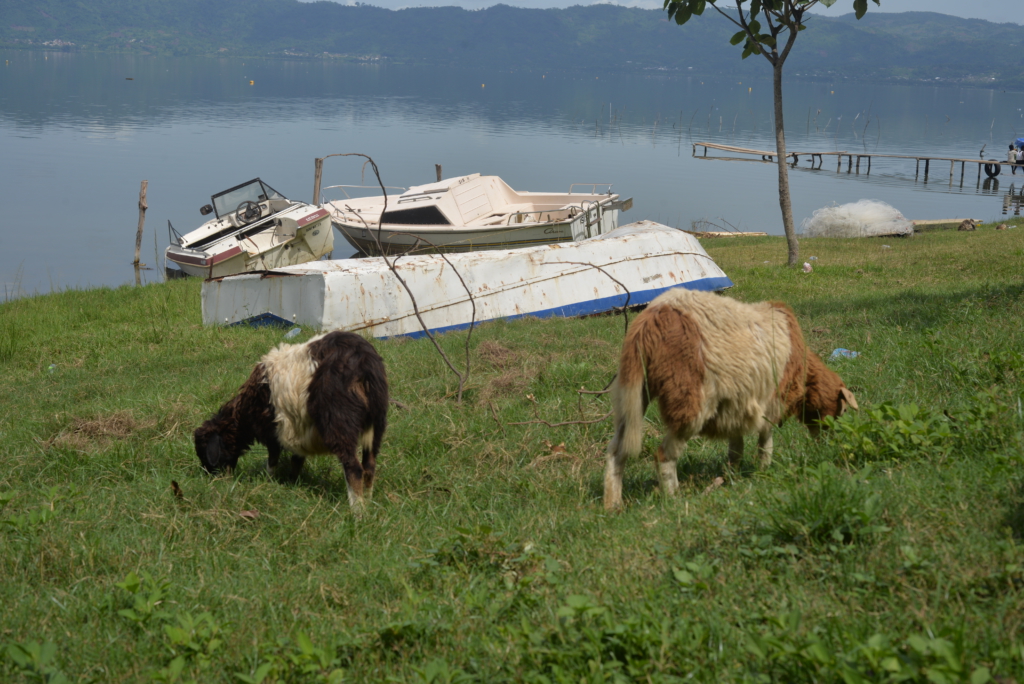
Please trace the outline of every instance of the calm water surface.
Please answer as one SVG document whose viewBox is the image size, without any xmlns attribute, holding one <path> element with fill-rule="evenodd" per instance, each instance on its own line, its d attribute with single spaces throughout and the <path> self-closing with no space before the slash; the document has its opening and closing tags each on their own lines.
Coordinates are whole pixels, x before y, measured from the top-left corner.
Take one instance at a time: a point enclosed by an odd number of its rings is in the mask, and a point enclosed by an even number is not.
<svg viewBox="0 0 1024 684">
<path fill-rule="evenodd" d="M 763 163 L 710 161 L 691 157 L 691 143 L 705 140 L 762 149 L 773 149 L 770 82 L 703 81 L 699 75 L 501 73 L 297 62 L 151 58 L 0 51 L 0 190 L 5 213 L 0 238 L 0 296 L 131 282 L 139 181 L 150 181 L 142 261 L 161 264 L 169 220 L 182 234 L 203 222 L 197 210 L 216 192 L 258 176 L 288 196 L 311 200 L 314 157 L 337 152 L 364 152 L 375 157 L 387 185 L 406 186 L 433 181 L 435 162 L 450 176 L 477 172 L 499 175 L 517 190 L 567 190 L 571 182 L 612 182 L 617 192 L 636 199 L 623 221 L 650 219 L 685 228 L 701 218 L 742 229 L 781 233 L 775 166 Z M 808 83 L 792 77 L 786 88 L 786 124 L 789 149 L 966 156 L 1004 157 L 1008 142 L 1024 133 L 1024 94 L 981 89 Z M 933 165 L 929 182 L 914 178 L 914 161 L 873 161 L 871 175 L 836 173 L 834 160 L 812 172 L 805 161 L 790 176 L 797 223 L 822 206 L 865 199 L 885 200 L 913 219 L 1001 216 L 1008 193 L 1021 193 L 1024 175 L 979 184 L 976 165 L 950 185 L 947 166 Z M 356 160 L 328 160 L 323 184 L 360 183 L 361 167 Z M 346 251 L 339 235 L 335 257 Z"/>
</svg>

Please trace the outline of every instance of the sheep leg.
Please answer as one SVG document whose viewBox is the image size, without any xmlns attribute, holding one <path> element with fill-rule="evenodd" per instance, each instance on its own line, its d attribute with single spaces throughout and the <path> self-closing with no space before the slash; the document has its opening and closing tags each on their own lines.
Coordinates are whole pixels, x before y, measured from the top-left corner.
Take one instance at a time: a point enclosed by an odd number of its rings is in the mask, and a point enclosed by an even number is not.
<svg viewBox="0 0 1024 684">
<path fill-rule="evenodd" d="M 363 432 L 361 436 L 362 460 L 362 464 L 363 472 L 362 476 L 363 494 L 366 501 L 370 501 L 372 497 L 377 451 L 379 447 L 379 440 L 375 440 L 374 434 L 375 430 L 372 428 Z"/>
<path fill-rule="evenodd" d="M 773 446 L 773 437 L 770 425 L 767 429 L 763 430 L 759 433 L 758 444 L 758 451 L 759 463 L 761 467 L 766 467 L 770 465 L 772 460 Z"/>
<path fill-rule="evenodd" d="M 626 426 L 621 424 L 617 426 L 616 433 L 608 449 L 604 481 L 604 508 L 610 511 L 622 507 L 622 486 L 624 465 L 626 458 L 626 454 L 622 447 L 622 441 L 621 436 Z"/>
<path fill-rule="evenodd" d="M 729 438 L 729 443 L 728 458 L 730 465 L 734 467 L 738 466 L 742 459 L 744 448 L 744 439 L 742 434 L 734 435 Z"/>
<path fill-rule="evenodd" d="M 289 477 L 297 478 L 300 474 L 304 466 L 306 459 L 304 456 L 294 455 L 291 457 Z"/>
<path fill-rule="evenodd" d="M 658 475 L 661 491 L 664 496 L 674 496 L 678 491 L 677 459 L 686 446 L 686 440 L 669 434 L 663 440 L 656 453 Z"/>
<path fill-rule="evenodd" d="M 357 514 L 362 512 L 364 505 L 364 472 L 359 460 L 356 456 L 356 445 L 352 444 L 342 448 L 333 450 L 342 466 L 345 473 L 349 505 Z"/>
<path fill-rule="evenodd" d="M 268 444 L 267 447 L 268 451 L 267 468 L 268 473 L 273 476 L 277 471 L 281 450 L 280 446 L 276 444 Z"/>
</svg>

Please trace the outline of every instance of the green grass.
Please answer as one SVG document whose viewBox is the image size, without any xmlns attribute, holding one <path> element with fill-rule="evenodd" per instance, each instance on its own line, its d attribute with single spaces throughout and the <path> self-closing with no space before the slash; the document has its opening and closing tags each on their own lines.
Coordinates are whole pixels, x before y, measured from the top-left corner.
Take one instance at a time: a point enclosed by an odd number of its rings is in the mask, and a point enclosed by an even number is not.
<svg viewBox="0 0 1024 684">
<path fill-rule="evenodd" d="M 737 284 L 731 295 L 745 300 L 780 299 L 792 304 L 816 353 L 843 347 L 863 353 L 856 359 L 829 362 L 856 393 L 862 409 L 818 443 L 792 422 L 777 430 L 775 463 L 759 473 L 749 455 L 735 472 L 727 467 L 724 444 L 694 440 L 680 463 L 681 496 L 665 502 L 657 493 L 651 452 L 659 439 L 654 410 L 644 456 L 626 466 L 624 512 L 610 516 L 601 509 L 601 478 L 610 422 L 554 428 L 510 422 L 596 418 L 607 412 L 607 397 L 576 394 L 577 388 L 601 389 L 613 374 L 623 330 L 621 317 L 488 323 L 473 335 L 473 372 L 464 404 L 455 403 L 456 382 L 426 340 L 375 342 L 387 363 L 393 396 L 409 407 L 392 410 L 371 511 L 358 521 L 349 513 L 340 467 L 322 459 L 296 483 L 279 483 L 264 475 L 265 450 L 253 449 L 232 477 L 211 478 L 199 468 L 190 432 L 240 386 L 258 357 L 281 339 L 281 331 L 202 327 L 196 282 L 59 293 L 0 305 L 0 679 L 7 681 L 385 681 L 473 682 L 724 681 L 1019 681 L 1024 679 L 1024 428 L 1020 405 L 1024 370 L 1024 226 L 996 233 L 989 225 L 975 233 L 933 232 L 907 240 L 805 240 L 802 261 L 817 255 L 811 275 L 785 268 L 780 238 L 709 239 L 704 246 Z M 465 337 L 451 333 L 441 343 L 456 357 Z"/>
</svg>

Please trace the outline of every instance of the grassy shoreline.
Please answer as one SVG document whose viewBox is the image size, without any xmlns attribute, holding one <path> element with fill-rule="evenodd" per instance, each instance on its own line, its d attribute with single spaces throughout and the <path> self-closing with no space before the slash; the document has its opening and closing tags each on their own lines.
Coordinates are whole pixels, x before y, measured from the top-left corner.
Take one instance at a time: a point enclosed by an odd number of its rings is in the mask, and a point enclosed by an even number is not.
<svg viewBox="0 0 1024 684">
<path fill-rule="evenodd" d="M 260 448 L 243 458 L 234 476 L 212 479 L 199 469 L 190 432 L 238 387 L 260 355 L 281 340 L 281 331 L 202 327 L 196 282 L 56 293 L 0 305 L 0 572 L 0 675 L 7 680 L 126 681 L 407 681 L 947 681 L 1024 680 L 1024 418 L 1019 411 L 1024 373 L 1024 226 L 997 232 L 988 224 L 976 233 L 934 232 L 900 240 L 804 240 L 803 259 L 817 255 L 811 275 L 785 268 L 781 237 L 706 240 L 705 247 L 737 285 L 729 294 L 742 300 L 781 299 L 794 306 L 812 349 L 826 357 L 836 346 L 861 351 L 860 358 L 833 362 L 864 408 L 819 444 L 794 423 L 777 430 L 775 464 L 758 473 L 749 457 L 735 473 L 726 467 L 723 444 L 694 440 L 680 463 L 681 497 L 665 502 L 657 494 L 650 451 L 657 445 L 656 412 L 643 456 L 626 466 L 626 512 L 608 516 L 600 508 L 601 476 L 610 423 L 555 428 L 510 422 L 597 418 L 607 412 L 607 398 L 577 395 L 576 388 L 601 388 L 613 374 L 622 332 L 621 317 L 488 323 L 473 334 L 473 374 L 462 406 L 452 398 L 456 383 L 426 341 L 375 342 L 388 366 L 393 395 L 409 408 L 392 410 L 371 513 L 357 522 L 348 511 L 340 468 L 324 459 L 293 485 L 267 478 Z M 440 338 L 456 358 L 465 338 L 458 332 Z"/>
</svg>

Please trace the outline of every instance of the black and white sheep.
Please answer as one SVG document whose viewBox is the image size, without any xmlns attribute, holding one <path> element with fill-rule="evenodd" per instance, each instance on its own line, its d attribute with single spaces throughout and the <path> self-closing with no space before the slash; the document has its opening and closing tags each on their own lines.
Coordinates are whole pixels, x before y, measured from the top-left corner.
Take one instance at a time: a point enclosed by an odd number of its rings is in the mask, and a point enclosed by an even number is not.
<svg viewBox="0 0 1024 684">
<path fill-rule="evenodd" d="M 388 388 L 384 363 L 372 345 L 360 336 L 346 332 L 333 332 L 313 338 L 304 344 L 282 344 L 263 356 L 237 394 L 194 432 L 196 452 L 204 468 L 211 473 L 234 467 L 241 455 L 257 440 L 268 448 L 268 469 L 273 473 L 280 473 L 279 460 L 283 449 L 291 452 L 290 475 L 297 475 L 308 456 L 335 454 L 344 468 L 350 505 L 359 511 L 371 497 L 377 456 L 387 423 Z M 357 450 L 362 447 L 362 461 L 357 460 Z"/>
</svg>

